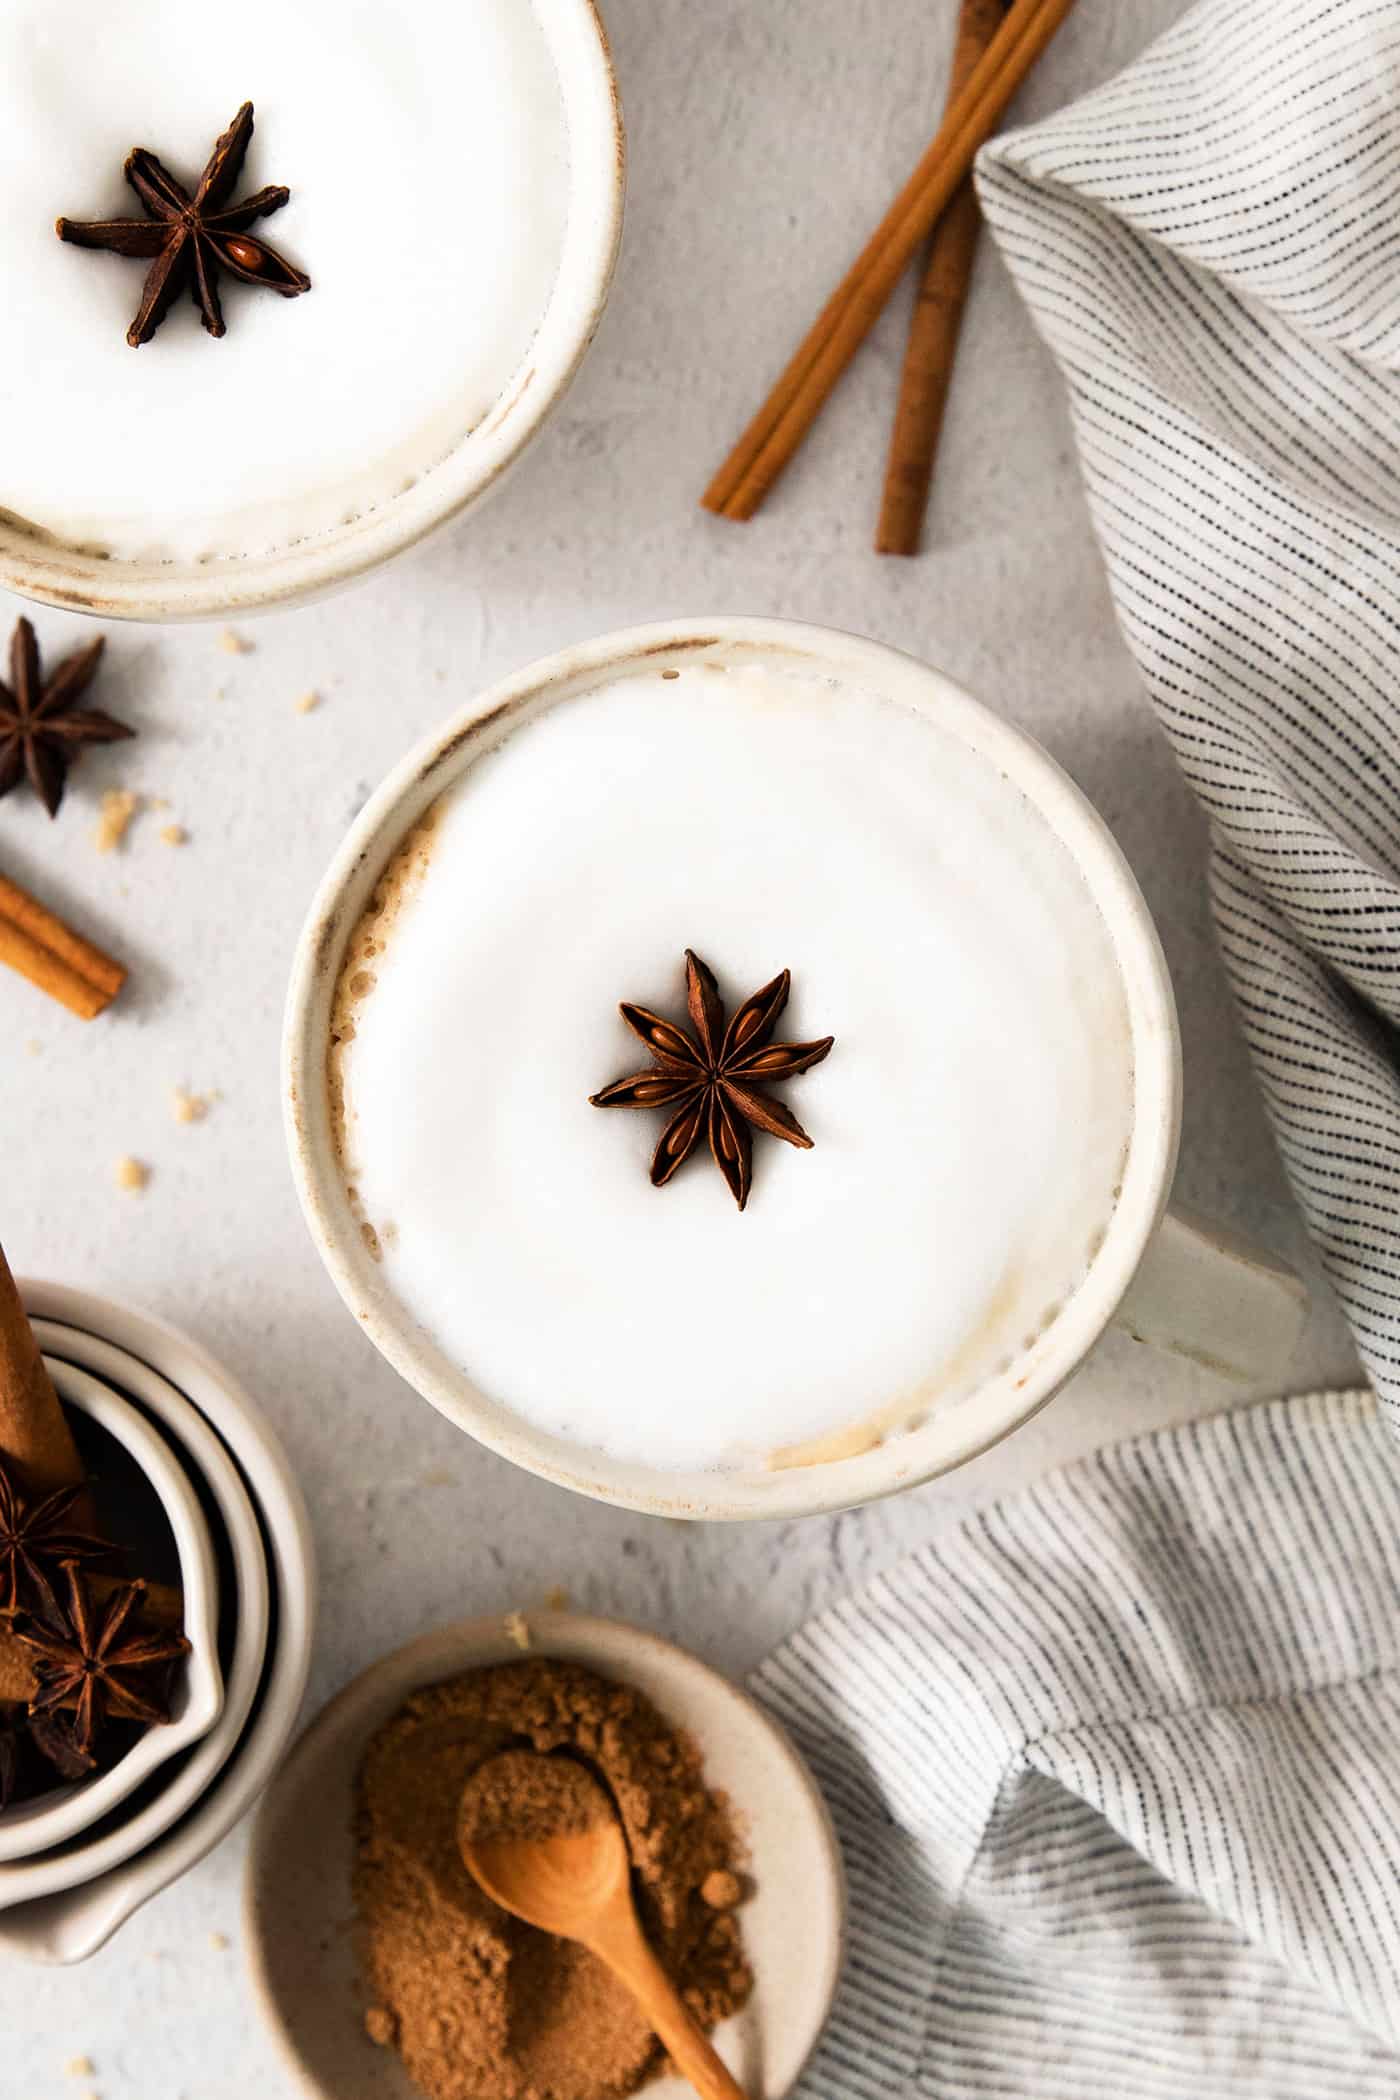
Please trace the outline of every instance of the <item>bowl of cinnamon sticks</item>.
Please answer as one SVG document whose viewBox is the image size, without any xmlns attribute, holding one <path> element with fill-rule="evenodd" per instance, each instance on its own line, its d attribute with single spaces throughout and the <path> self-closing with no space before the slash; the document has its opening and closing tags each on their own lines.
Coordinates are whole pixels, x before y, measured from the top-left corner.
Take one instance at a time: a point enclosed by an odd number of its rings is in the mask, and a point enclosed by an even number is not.
<svg viewBox="0 0 1400 2100">
<path fill-rule="evenodd" d="M 0 1253 L 0 1867 L 72 1851 L 85 1833 L 113 1818 L 217 1725 L 225 1688 L 216 1639 L 220 1584 L 209 1526 L 194 1486 L 166 1440 L 129 1399 L 87 1371 L 43 1358 Z"/>
</svg>

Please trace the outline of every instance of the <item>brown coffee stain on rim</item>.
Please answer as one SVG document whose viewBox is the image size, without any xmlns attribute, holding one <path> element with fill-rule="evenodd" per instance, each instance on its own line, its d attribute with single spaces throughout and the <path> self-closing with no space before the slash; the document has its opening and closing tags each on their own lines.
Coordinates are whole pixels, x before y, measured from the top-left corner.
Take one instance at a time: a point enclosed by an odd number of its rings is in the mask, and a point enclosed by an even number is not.
<svg viewBox="0 0 1400 2100">
<path fill-rule="evenodd" d="M 536 377 L 536 367 L 531 365 L 506 399 L 484 425 L 487 432 L 494 432 L 502 428 L 522 401 Z"/>
<path fill-rule="evenodd" d="M 377 879 L 346 941 L 331 996 L 323 1068 L 330 1138 L 342 1189 L 364 1247 L 373 1261 L 381 1262 L 388 1229 L 370 1219 L 357 1195 L 351 1141 L 354 1114 L 346 1096 L 345 1053 L 355 1038 L 358 1012 L 377 987 L 377 969 L 393 926 L 422 887 L 431 859 L 440 805 L 432 803 L 400 839 Z M 340 909 L 334 909 L 319 929 L 316 956 L 317 973 L 325 973 L 341 920 Z"/>
<path fill-rule="evenodd" d="M 763 1462 L 770 1472 L 805 1469 L 865 1456 L 902 1434 L 916 1430 L 940 1400 L 951 1403 L 969 1397 L 956 1389 L 972 1368 L 985 1343 L 1013 1309 L 1024 1278 L 1020 1263 L 1007 1263 L 975 1327 L 937 1370 L 910 1391 L 845 1425 L 814 1438 L 771 1450 Z M 985 1382 L 993 1382 L 995 1372 Z"/>
<path fill-rule="evenodd" d="M 627 163 L 625 125 L 616 68 L 610 39 L 596 0 L 584 0 L 601 49 L 607 75 L 612 112 L 615 143 L 615 171 L 619 184 L 625 179 Z"/>
<path fill-rule="evenodd" d="M 332 908 L 319 927 L 313 957 L 313 972 L 319 978 L 325 974 L 331 960 L 341 925 L 341 913 L 338 905 Z"/>
<path fill-rule="evenodd" d="M 498 725 L 507 723 L 544 688 L 539 685 L 519 693 L 513 693 L 494 705 L 476 714 L 448 737 L 430 756 L 419 770 L 418 783 L 441 792 L 454 783 L 436 781 L 436 775 L 463 749 Z"/>
<path fill-rule="evenodd" d="M 440 772 L 466 747 L 498 726 L 510 723 L 544 695 L 565 684 L 574 674 L 555 670 L 528 685 L 515 688 L 497 702 L 477 712 L 444 739 L 420 765 L 416 784 L 442 793 L 450 783 L 438 779 Z M 611 676 L 625 674 L 626 666 L 646 661 L 658 656 L 687 653 L 726 646 L 723 636 L 708 634 L 659 641 L 588 667 L 600 684 Z M 594 688 L 589 686 L 562 697 L 581 698 Z"/>
<path fill-rule="evenodd" d="M 718 635 L 711 634 L 660 640 L 630 653 L 628 657 L 616 659 L 620 663 L 631 661 L 644 661 L 660 655 L 684 653 L 725 646 L 725 637 Z"/>
</svg>

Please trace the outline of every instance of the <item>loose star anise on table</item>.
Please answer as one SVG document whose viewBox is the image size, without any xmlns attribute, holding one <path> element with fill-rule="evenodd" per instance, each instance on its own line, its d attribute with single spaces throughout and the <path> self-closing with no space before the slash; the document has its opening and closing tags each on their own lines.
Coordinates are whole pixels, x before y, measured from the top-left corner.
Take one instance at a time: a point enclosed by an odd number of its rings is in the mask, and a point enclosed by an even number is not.
<svg viewBox="0 0 1400 2100">
<path fill-rule="evenodd" d="M 28 1650 L 38 1686 L 30 1702 L 30 1714 L 38 1719 L 72 1709 L 72 1742 L 81 1756 L 90 1756 L 105 1723 L 119 1719 L 159 1725 L 169 1719 L 165 1693 L 171 1668 L 190 1648 L 184 1637 L 159 1628 L 144 1628 L 135 1622 L 146 1593 L 145 1583 L 135 1582 L 117 1587 L 100 1607 L 95 1603 L 77 1567 L 66 1563 L 67 1598 L 51 1615 L 22 1613 L 12 1621 L 15 1633 Z"/>
<path fill-rule="evenodd" d="M 620 1005 L 621 1016 L 650 1052 L 655 1068 L 617 1081 L 589 1099 L 598 1107 L 669 1108 L 674 1111 L 656 1147 L 650 1170 L 654 1186 L 666 1184 L 706 1135 L 716 1163 L 741 1211 L 747 1203 L 751 1184 L 752 1127 L 808 1150 L 813 1142 L 786 1105 L 763 1092 L 764 1085 L 786 1080 L 823 1061 L 834 1044 L 834 1037 L 794 1044 L 771 1041 L 790 992 L 790 971 L 781 972 L 738 1008 L 727 1026 L 716 980 L 707 965 L 689 948 L 685 955 L 690 1031 L 628 1001 Z"/>
<path fill-rule="evenodd" d="M 292 298 L 311 289 L 311 280 L 270 245 L 248 232 L 256 221 L 285 207 L 291 194 L 285 186 L 266 186 L 237 204 L 231 203 L 254 131 L 253 104 L 245 101 L 227 131 L 218 139 L 193 196 L 148 148 L 134 148 L 125 164 L 124 175 L 145 209 L 145 219 L 80 222 L 60 216 L 55 227 L 62 241 L 151 262 L 140 307 L 126 335 L 134 348 L 149 342 L 181 292 L 189 286 L 207 332 L 216 339 L 226 333 L 218 286 L 222 270 L 244 282 Z"/>
<path fill-rule="evenodd" d="M 42 677 L 37 639 L 31 622 L 21 617 L 13 633 L 10 652 L 10 685 L 0 681 L 0 798 L 10 792 L 24 775 L 52 818 L 56 815 L 63 798 L 67 772 L 85 744 L 107 743 L 131 737 L 135 732 L 103 711 L 77 705 L 95 676 L 105 645 L 102 636 L 65 659 L 46 680 Z"/>
<path fill-rule="evenodd" d="M 59 1608 L 51 1578 L 63 1563 L 106 1557 L 114 1550 L 105 1540 L 70 1523 L 73 1512 L 85 1490 L 81 1484 L 56 1490 L 43 1498 L 23 1494 L 13 1466 L 0 1457 L 0 1616 L 31 1608 L 46 1616 Z"/>
</svg>

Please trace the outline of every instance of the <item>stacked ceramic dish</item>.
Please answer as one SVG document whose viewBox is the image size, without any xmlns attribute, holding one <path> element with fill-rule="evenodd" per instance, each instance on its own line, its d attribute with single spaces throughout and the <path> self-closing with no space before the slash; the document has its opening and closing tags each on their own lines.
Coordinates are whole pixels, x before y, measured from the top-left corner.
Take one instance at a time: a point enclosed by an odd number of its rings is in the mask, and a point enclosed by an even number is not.
<svg viewBox="0 0 1400 2100">
<path fill-rule="evenodd" d="M 109 1771 L 0 1813 L 0 1957 L 71 1963 L 90 1956 L 145 1902 L 195 1863 L 227 1833 L 264 1787 L 293 1731 L 305 1685 L 313 1636 L 315 1580 L 307 1514 L 286 1459 L 256 1408 L 225 1371 L 192 1341 L 162 1323 L 92 1295 L 45 1283 L 22 1288 L 34 1330 L 81 1445 L 115 1446 L 138 1469 L 163 1511 L 190 1647 L 167 1725 L 151 1729 Z"/>
</svg>

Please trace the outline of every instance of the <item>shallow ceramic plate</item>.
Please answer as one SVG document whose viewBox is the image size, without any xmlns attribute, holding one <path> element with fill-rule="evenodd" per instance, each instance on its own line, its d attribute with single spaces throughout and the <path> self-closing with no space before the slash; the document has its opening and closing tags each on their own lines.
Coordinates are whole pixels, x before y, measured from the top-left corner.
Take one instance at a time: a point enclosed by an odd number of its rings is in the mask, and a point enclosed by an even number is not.
<svg viewBox="0 0 1400 2100">
<path fill-rule="evenodd" d="M 260 1412 L 227 1370 L 188 1337 L 161 1320 L 88 1292 L 21 1279 L 20 1291 L 31 1316 L 65 1322 L 85 1338 L 101 1337 L 162 1375 L 197 1409 L 236 1463 L 256 1513 L 272 1596 L 272 1628 L 263 1676 L 246 1726 L 233 1754 L 210 1788 L 164 1837 L 91 1882 L 0 1914 L 0 1954 L 43 1963 L 76 1963 L 95 1953 L 139 1907 L 202 1858 L 236 1824 L 265 1785 L 293 1733 L 308 1674 L 315 1621 L 316 1568 L 307 1510 L 286 1456 Z M 77 1359 L 77 1347 L 65 1345 L 65 1353 Z"/>
<path fill-rule="evenodd" d="M 419 2100 L 394 2051 L 376 2048 L 365 2038 L 353 1942 L 351 1818 L 356 1774 L 369 1737 L 414 1691 L 473 1666 L 520 1660 L 520 1652 L 500 1618 L 442 1628 L 377 1663 L 331 1701 L 301 1740 L 265 1799 L 255 1822 L 245 1892 L 245 1935 L 255 1994 L 300 2093 L 312 2100 Z M 557 1613 L 531 1616 L 532 1653 L 574 1660 L 636 1687 L 701 1748 L 708 1780 L 732 1798 L 746 1843 L 755 1893 L 739 1913 L 756 1983 L 750 2005 L 715 2033 L 718 2048 L 753 2100 L 778 2100 L 796 2081 L 826 2020 L 838 1977 L 844 1927 L 844 1881 L 834 1830 L 816 1786 L 782 1731 L 744 1694 L 700 1661 L 657 1637 L 615 1622 Z M 680 2100 L 690 2089 L 670 2078 L 645 2088 L 655 2100 Z"/>
<path fill-rule="evenodd" d="M 81 1783 L 0 1814 L 0 1903 L 20 1898 L 6 1893 L 28 1873 L 43 1881 L 55 1851 L 106 1819 L 165 1765 L 210 1733 L 224 1705 L 225 1687 L 217 1651 L 219 1577 L 207 1520 L 177 1453 L 126 1396 L 86 1372 L 47 1354 L 44 1359 L 64 1406 L 80 1410 L 126 1450 L 161 1501 L 178 1559 L 189 1653 L 174 1682 L 167 1723 L 148 1729 L 113 1767 Z"/>
</svg>

